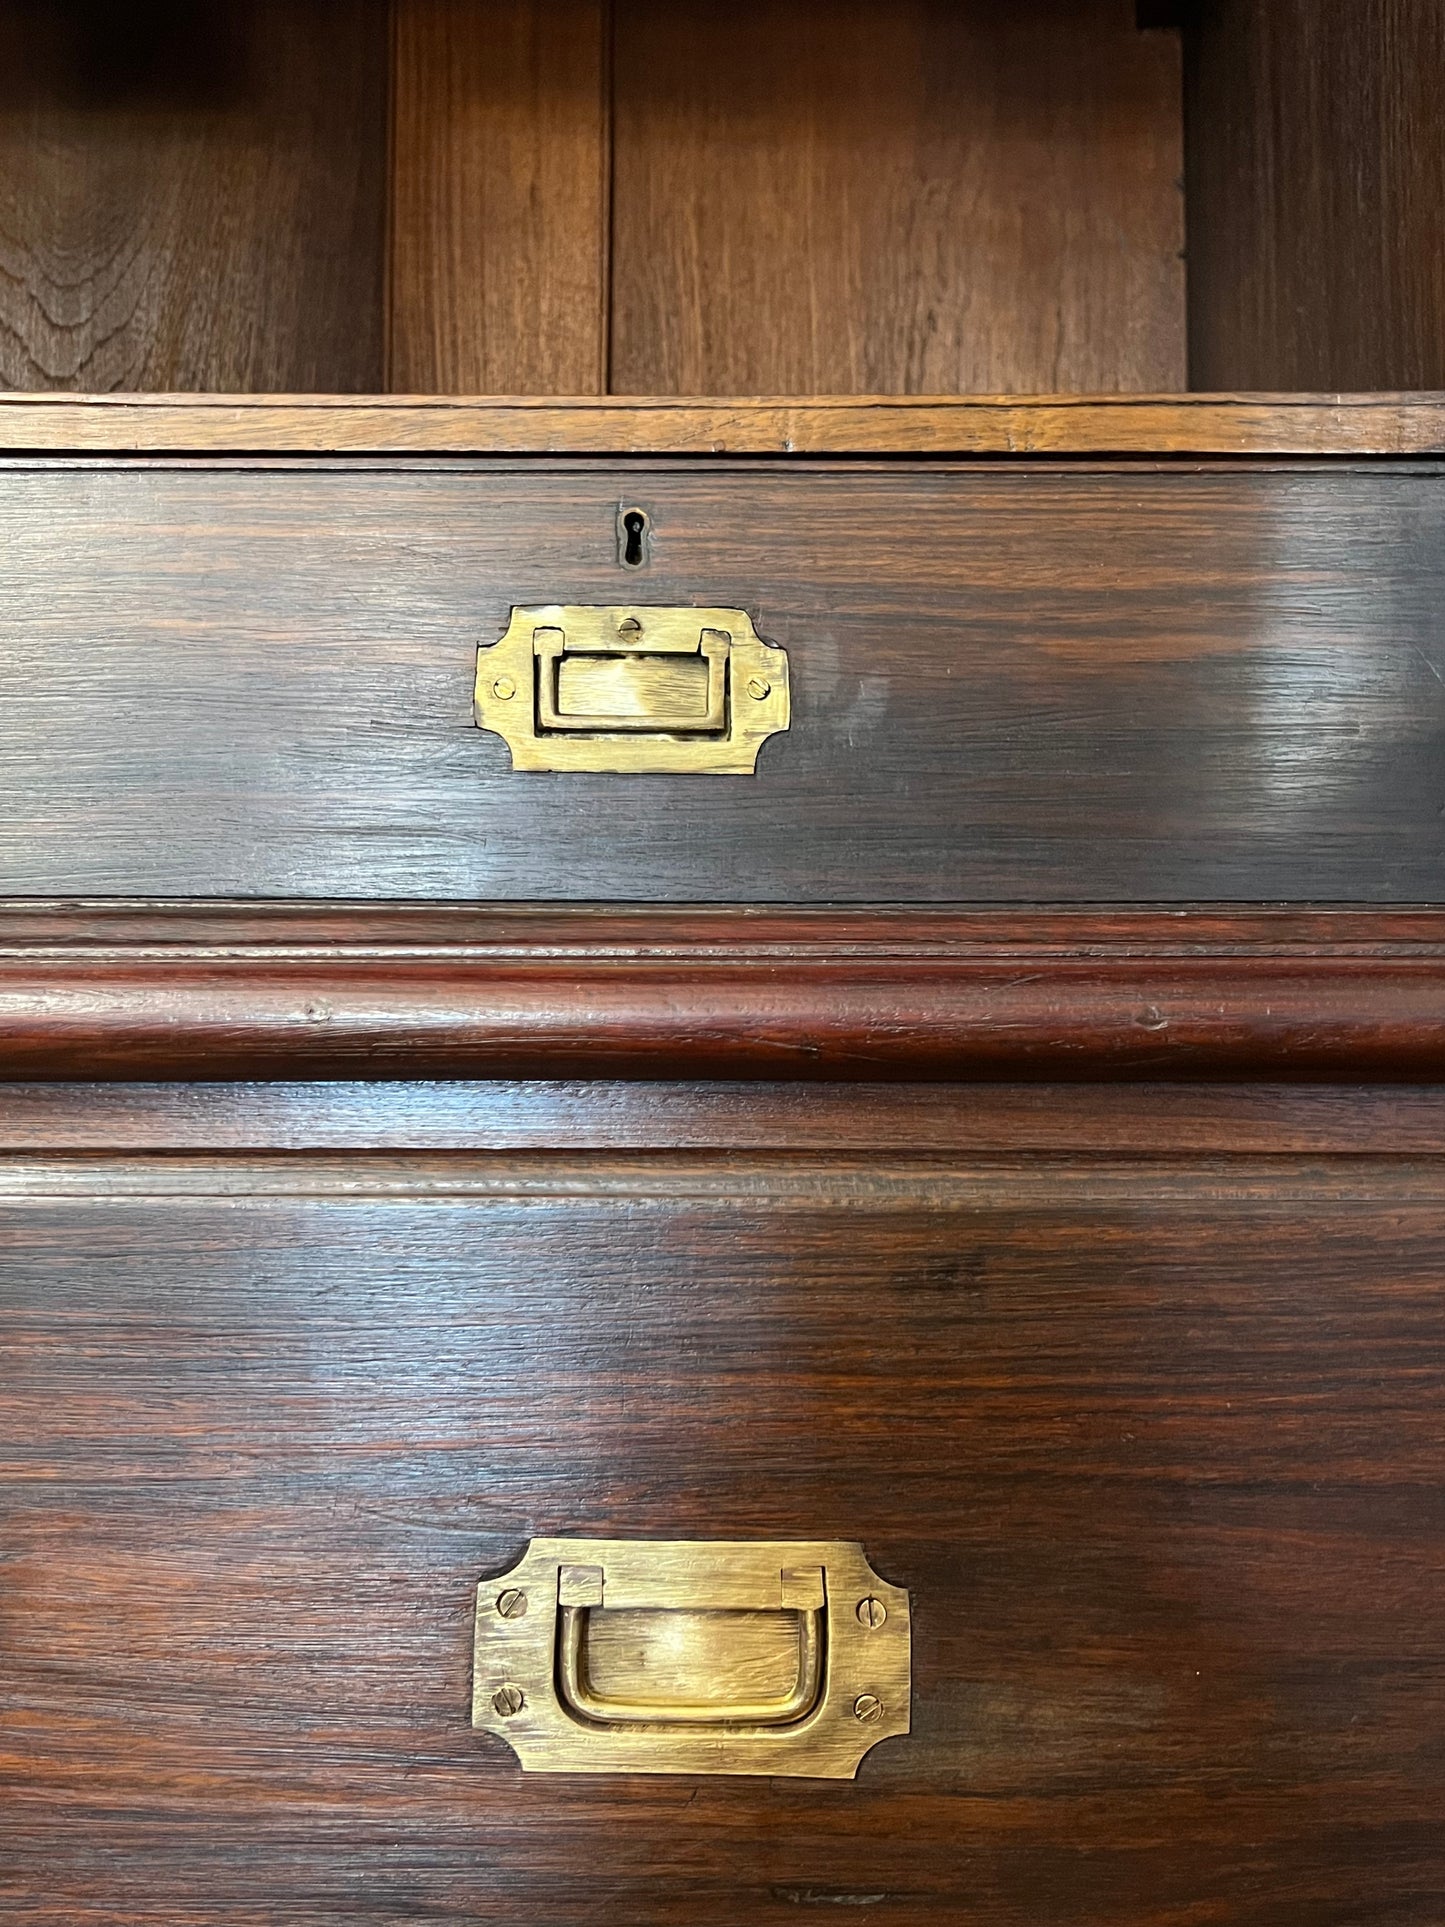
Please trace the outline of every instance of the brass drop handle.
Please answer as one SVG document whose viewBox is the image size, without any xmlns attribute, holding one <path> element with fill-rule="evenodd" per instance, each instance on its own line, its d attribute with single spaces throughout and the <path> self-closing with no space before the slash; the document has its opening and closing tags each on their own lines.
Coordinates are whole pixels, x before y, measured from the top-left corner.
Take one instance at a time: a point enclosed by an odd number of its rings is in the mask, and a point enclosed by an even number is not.
<svg viewBox="0 0 1445 1927">
<path fill-rule="evenodd" d="M 910 1729 L 910 1603 L 907 1591 L 880 1578 L 853 1540 L 626 1540 L 580 1538 L 535 1538 L 515 1566 L 478 1587 L 475 1629 L 472 1723 L 506 1740 L 527 1772 L 741 1774 L 850 1778 L 872 1745 Z"/>
<path fill-rule="evenodd" d="M 786 1728 L 808 1718 L 823 1696 L 825 1669 L 825 1587 L 822 1567 L 778 1574 L 778 1608 L 797 1613 L 799 1656 L 796 1683 L 784 1697 L 757 1701 L 744 1699 L 702 1703 L 662 1699 L 638 1701 L 609 1698 L 594 1689 L 589 1676 L 587 1638 L 590 1613 L 602 1607 L 605 1581 L 602 1567 L 563 1567 L 559 1576 L 557 1687 L 562 1707 L 574 1717 L 596 1725 L 752 1728 Z M 725 1616 L 718 1613 L 717 1671 L 727 1673 Z"/>
<path fill-rule="evenodd" d="M 474 704 L 476 724 L 507 741 L 515 771 L 644 775 L 754 774 L 762 743 L 790 728 L 789 663 L 784 649 L 761 639 L 745 610 L 711 607 L 542 605 L 514 608 L 502 639 L 478 651 Z"/>
</svg>

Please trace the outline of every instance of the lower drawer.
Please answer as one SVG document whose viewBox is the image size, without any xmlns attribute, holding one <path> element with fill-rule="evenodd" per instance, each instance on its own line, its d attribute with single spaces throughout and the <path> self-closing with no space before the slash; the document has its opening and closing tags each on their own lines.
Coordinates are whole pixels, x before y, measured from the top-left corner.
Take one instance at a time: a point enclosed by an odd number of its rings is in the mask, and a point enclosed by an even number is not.
<svg viewBox="0 0 1445 1927">
<path fill-rule="evenodd" d="M 1346 1155 L 1334 1152 L 972 1152 L 462 1151 L 10 1156 L 0 1168 L 3 1752 L 9 1814 L 0 1877 L 7 1918 L 28 1923 L 450 1921 L 712 1927 L 843 1917 L 975 1927 L 1262 1927 L 1437 1922 L 1445 1909 L 1445 1530 L 1445 1174 L 1430 1154 Z M 506 1745 L 469 1725 L 472 1596 L 537 1536 L 861 1540 L 877 1572 L 912 1595 L 913 1732 L 878 1745 L 853 1780 L 524 1776 Z"/>
</svg>

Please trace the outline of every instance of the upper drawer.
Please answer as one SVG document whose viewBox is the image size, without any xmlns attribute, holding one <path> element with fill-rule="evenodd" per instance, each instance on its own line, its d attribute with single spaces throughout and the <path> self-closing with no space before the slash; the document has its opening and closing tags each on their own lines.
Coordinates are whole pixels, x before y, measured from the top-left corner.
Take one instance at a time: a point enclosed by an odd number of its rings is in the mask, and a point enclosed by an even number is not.
<svg viewBox="0 0 1445 1927">
<path fill-rule="evenodd" d="M 0 892 L 22 894 L 811 901 L 1439 900 L 1445 849 L 1445 479 L 1438 465 L 777 462 L 547 460 L 8 462 L 1 494 Z M 792 728 L 764 745 L 756 777 L 513 773 L 505 744 L 471 721 L 476 649 L 501 635 L 513 606 L 555 603 L 739 607 L 791 660 Z M 635 506 L 651 521 L 644 566 L 624 567 L 618 516 Z"/>
</svg>

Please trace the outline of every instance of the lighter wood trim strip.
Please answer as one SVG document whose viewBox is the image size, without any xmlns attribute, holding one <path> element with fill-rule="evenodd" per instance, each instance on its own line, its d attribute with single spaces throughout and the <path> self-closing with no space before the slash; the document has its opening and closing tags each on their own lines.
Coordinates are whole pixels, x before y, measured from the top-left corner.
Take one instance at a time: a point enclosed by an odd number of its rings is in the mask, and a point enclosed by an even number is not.
<svg viewBox="0 0 1445 1927">
<path fill-rule="evenodd" d="M 0 396 L 0 452 L 186 453 L 844 455 L 1202 455 L 1405 456 L 1445 454 L 1445 395 L 1227 395 L 1095 397 L 810 397 L 786 399 L 338 397 L 114 394 L 90 397 L 12 394 Z"/>
</svg>

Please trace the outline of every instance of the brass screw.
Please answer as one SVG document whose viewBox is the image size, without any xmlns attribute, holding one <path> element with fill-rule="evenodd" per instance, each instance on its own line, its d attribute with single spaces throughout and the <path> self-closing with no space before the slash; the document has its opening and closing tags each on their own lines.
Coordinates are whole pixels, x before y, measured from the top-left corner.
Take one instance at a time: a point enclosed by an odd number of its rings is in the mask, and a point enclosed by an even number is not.
<svg viewBox="0 0 1445 1927">
<path fill-rule="evenodd" d="M 516 685 L 513 679 L 507 676 L 502 676 L 495 680 L 493 686 L 493 693 L 499 700 L 510 700 L 516 695 Z"/>
<path fill-rule="evenodd" d="M 505 1718 L 513 1716 L 523 1710 L 525 1703 L 525 1697 L 521 1689 L 513 1685 L 505 1685 L 492 1696 L 492 1705 L 498 1715 Z"/>
<path fill-rule="evenodd" d="M 878 1629 L 886 1622 L 887 1610 L 882 1601 L 876 1597 L 870 1595 L 859 1602 L 856 1609 L 856 1615 L 860 1623 L 871 1629 Z"/>
<path fill-rule="evenodd" d="M 505 1619 L 519 1618 L 525 1615 L 528 1609 L 528 1599 L 524 1591 L 515 1588 L 505 1590 L 496 1601 L 498 1614 Z"/>
<path fill-rule="evenodd" d="M 853 1711 L 856 1718 L 862 1723 L 874 1723 L 881 1719 L 883 1712 L 882 1702 L 876 1695 L 865 1693 L 856 1698 L 853 1705 Z"/>
<path fill-rule="evenodd" d="M 771 693 L 771 683 L 757 675 L 748 680 L 746 687 L 749 695 L 755 700 L 762 701 Z"/>
</svg>

